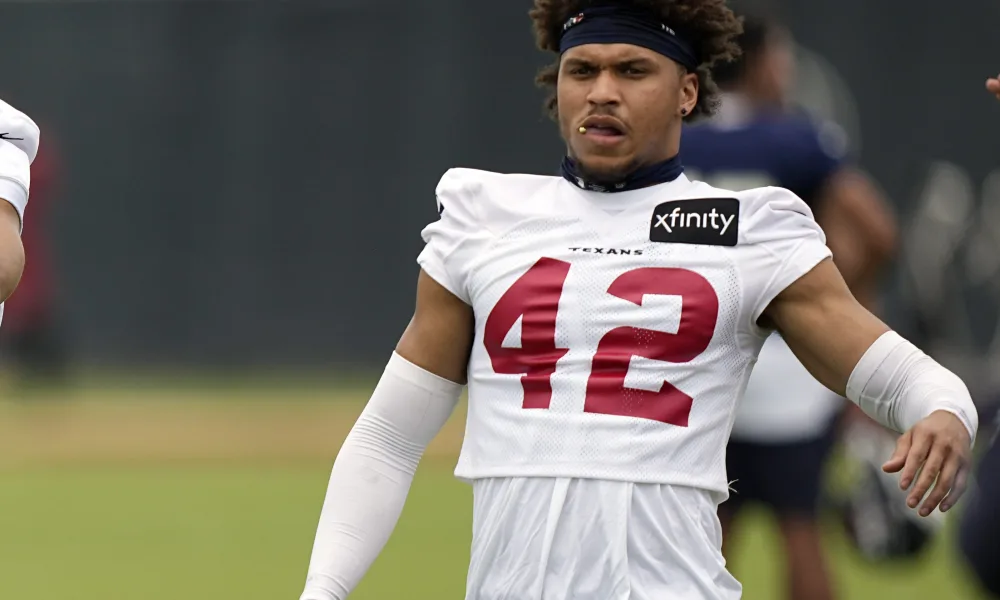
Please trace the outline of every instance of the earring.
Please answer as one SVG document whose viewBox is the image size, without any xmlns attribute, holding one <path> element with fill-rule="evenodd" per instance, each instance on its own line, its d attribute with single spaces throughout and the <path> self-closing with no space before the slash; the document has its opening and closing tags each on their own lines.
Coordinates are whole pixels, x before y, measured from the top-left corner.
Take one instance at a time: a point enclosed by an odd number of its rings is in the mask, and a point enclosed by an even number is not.
<svg viewBox="0 0 1000 600">
<path fill-rule="evenodd" d="M 682 117 L 687 116 L 688 112 L 689 111 L 685 108 L 681 108 L 681 109 L 680 113 Z"/>
</svg>

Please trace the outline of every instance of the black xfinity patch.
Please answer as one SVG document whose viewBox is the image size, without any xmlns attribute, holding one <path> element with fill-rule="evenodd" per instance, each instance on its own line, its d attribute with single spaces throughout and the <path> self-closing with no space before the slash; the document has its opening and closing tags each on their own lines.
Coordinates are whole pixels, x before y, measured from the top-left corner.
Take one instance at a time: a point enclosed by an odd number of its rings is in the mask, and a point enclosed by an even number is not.
<svg viewBox="0 0 1000 600">
<path fill-rule="evenodd" d="M 654 242 L 695 244 L 725 246 L 736 246 L 738 239 L 740 203 L 737 198 L 707 198 L 678 200 L 663 203 L 654 208 L 650 229 L 650 240 Z"/>
</svg>

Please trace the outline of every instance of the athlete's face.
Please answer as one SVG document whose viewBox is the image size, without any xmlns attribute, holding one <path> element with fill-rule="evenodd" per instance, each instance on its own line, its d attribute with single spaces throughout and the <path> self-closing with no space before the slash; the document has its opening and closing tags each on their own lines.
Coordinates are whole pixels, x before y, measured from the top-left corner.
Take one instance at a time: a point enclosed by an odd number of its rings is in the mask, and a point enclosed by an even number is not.
<svg viewBox="0 0 1000 600">
<path fill-rule="evenodd" d="M 576 159 L 584 173 L 595 181 L 611 182 L 622 178 L 640 166 L 668 159 L 678 153 L 683 109 L 690 113 L 697 101 L 698 83 L 696 75 L 688 73 L 675 62 L 651 50 L 627 44 L 590 44 L 572 48 L 563 54 L 558 75 L 557 96 L 560 129 L 571 156 Z"/>
</svg>

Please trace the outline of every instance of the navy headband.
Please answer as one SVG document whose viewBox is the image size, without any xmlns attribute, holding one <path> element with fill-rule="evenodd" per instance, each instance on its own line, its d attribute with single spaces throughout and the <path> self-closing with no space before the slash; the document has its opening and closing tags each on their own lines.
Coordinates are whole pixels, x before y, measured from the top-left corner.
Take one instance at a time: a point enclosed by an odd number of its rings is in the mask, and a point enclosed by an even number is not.
<svg viewBox="0 0 1000 600">
<path fill-rule="evenodd" d="M 633 9 L 609 6 L 600 6 L 586 9 L 567 21 L 564 25 L 559 47 L 560 55 L 573 47 L 588 44 L 611 44 L 618 43 L 629 44 L 646 48 L 669 58 L 691 71 L 696 70 L 699 64 L 696 53 L 691 45 L 679 37 L 673 29 L 660 22 L 651 14 Z"/>
</svg>

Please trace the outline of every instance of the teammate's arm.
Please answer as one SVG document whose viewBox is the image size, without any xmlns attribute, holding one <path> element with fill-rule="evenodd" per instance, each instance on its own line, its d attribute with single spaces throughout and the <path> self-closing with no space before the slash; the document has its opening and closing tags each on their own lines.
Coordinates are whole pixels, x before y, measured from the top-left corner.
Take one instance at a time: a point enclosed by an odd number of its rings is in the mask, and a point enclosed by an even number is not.
<svg viewBox="0 0 1000 600">
<path fill-rule="evenodd" d="M 942 511 L 950 509 L 965 491 L 973 437 L 978 427 L 978 416 L 966 386 L 959 378 L 892 331 L 854 298 L 834 264 L 828 258 L 779 293 L 765 310 L 762 319 L 777 328 L 804 366 L 824 385 L 854 401 L 871 417 L 887 427 L 902 433 L 893 456 L 882 467 L 888 472 L 901 472 L 900 486 L 906 490 L 916 480 L 908 499 L 909 506 L 915 509 L 936 480 L 936 484 L 921 506 L 920 514 L 927 516 L 940 504 Z"/>
<path fill-rule="evenodd" d="M 25 258 L 24 251 L 20 236 L 20 217 L 12 204 L 0 197 L 0 302 L 4 301 L 12 294 L 18 283 L 23 271 Z"/>
<path fill-rule="evenodd" d="M 25 258 L 20 236 L 22 219 L 27 205 L 30 186 L 30 167 L 38 151 L 40 132 L 38 126 L 26 115 L 0 99 L 0 173 L 0 302 L 6 300 L 14 291 L 22 274 Z"/>
<path fill-rule="evenodd" d="M 998 77 L 989 78 L 986 83 L 987 90 L 995 95 L 996 95 L 997 99 L 1000 99 L 1000 76 L 996 76 Z"/>
<path fill-rule="evenodd" d="M 415 312 L 366 407 L 341 448 L 334 465 L 316 536 L 306 586 L 300 600 L 344 600 L 357 584 L 385 545 L 400 516 L 417 465 L 427 445 L 443 427 L 457 403 L 463 387 L 474 330 L 473 310 L 421 270 L 418 282 Z"/>
<path fill-rule="evenodd" d="M 864 172 L 854 167 L 842 167 L 822 186 L 817 204 L 816 219 L 826 234 L 828 244 L 833 254 L 834 261 L 854 295 L 869 309 L 873 308 L 875 291 L 879 276 L 896 251 L 898 234 L 895 219 L 886 199 L 872 179 Z"/>
</svg>

